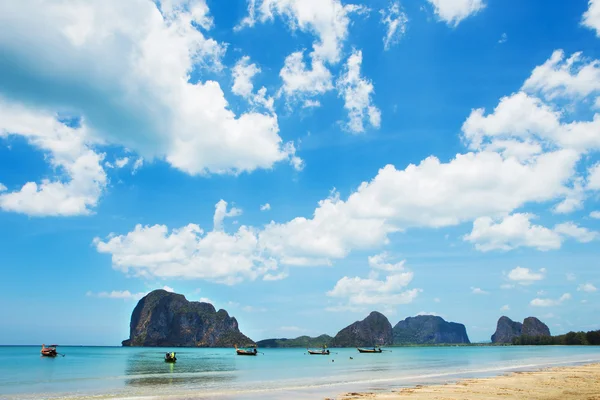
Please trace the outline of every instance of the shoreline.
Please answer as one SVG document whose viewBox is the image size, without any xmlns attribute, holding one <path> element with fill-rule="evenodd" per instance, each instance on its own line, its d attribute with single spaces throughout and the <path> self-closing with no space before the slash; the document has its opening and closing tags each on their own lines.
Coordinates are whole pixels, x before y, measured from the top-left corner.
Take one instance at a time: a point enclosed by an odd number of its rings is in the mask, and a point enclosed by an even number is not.
<svg viewBox="0 0 600 400">
<path fill-rule="evenodd" d="M 512 399 L 577 399 L 600 400 L 600 362 L 580 365 L 556 367 L 549 367 L 532 371 L 516 371 L 492 377 L 463 379 L 443 384 L 419 385 L 397 389 L 391 391 L 363 392 L 353 392 L 342 394 L 336 398 L 340 400 L 356 400 L 360 399 L 389 400 L 405 399 L 426 400 L 440 399 L 449 400 L 458 400 L 467 399 L 480 400 L 493 398 Z"/>
</svg>

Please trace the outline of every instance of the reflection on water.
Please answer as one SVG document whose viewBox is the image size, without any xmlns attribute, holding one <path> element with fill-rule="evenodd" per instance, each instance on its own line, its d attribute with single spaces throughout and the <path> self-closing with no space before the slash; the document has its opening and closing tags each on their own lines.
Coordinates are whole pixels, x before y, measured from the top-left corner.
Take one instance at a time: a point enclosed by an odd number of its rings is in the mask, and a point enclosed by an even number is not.
<svg viewBox="0 0 600 400">
<path fill-rule="evenodd" d="M 204 388 L 211 387 L 217 387 L 235 379 L 235 364 L 233 358 L 225 356 L 221 353 L 186 351 L 177 352 L 177 363 L 165 363 L 164 358 L 164 352 L 158 351 L 132 353 L 128 356 L 125 369 L 125 385 L 134 387 L 157 386 L 164 386 L 168 385 Z"/>
</svg>

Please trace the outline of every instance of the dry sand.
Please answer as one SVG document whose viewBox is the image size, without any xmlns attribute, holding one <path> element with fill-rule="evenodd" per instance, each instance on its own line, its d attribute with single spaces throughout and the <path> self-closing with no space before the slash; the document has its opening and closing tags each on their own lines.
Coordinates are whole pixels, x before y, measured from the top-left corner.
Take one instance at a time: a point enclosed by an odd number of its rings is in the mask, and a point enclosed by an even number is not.
<svg viewBox="0 0 600 400">
<path fill-rule="evenodd" d="M 420 386 L 402 389 L 388 393 L 348 393 L 339 398 L 343 400 L 357 399 L 394 400 L 400 399 L 443 400 L 455 400 L 472 399 L 476 400 L 489 399 L 544 399 L 569 400 L 573 399 L 600 400 L 600 364 L 590 364 L 581 366 L 552 368 L 533 372 L 518 372 L 492 378 L 463 380 L 452 384 L 425 386 Z"/>
</svg>

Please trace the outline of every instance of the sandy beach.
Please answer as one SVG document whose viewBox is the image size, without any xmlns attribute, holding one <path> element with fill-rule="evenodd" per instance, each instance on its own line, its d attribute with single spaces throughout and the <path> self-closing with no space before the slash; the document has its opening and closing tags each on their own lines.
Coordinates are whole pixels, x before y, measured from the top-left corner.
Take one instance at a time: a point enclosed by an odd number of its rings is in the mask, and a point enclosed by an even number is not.
<svg viewBox="0 0 600 400">
<path fill-rule="evenodd" d="M 573 399 L 600 400 L 600 364 L 591 364 L 580 366 L 551 368 L 533 372 L 517 372 L 491 378 L 477 379 L 467 379 L 451 384 L 424 386 L 402 389 L 388 393 L 348 393 L 339 398 L 342 400 L 361 399 L 391 400 L 400 399 L 421 399 L 452 400 L 475 399 L 475 400 L 500 398 L 505 399 L 555 399 L 566 400 Z"/>
</svg>

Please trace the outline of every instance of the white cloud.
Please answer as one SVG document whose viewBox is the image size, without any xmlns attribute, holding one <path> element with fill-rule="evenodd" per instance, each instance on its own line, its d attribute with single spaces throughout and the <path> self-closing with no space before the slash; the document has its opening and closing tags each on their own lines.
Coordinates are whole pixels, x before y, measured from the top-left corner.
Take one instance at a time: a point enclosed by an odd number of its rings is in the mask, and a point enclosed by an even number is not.
<svg viewBox="0 0 600 400">
<path fill-rule="evenodd" d="M 576 279 L 576 275 L 572 273 L 567 273 L 566 275 L 566 279 L 570 281 L 575 281 Z"/>
<path fill-rule="evenodd" d="M 531 306 L 542 307 L 546 307 L 557 306 L 561 304 L 565 301 L 571 299 L 571 295 L 569 293 L 565 293 L 558 299 L 550 299 L 546 298 L 546 299 L 537 298 L 533 299 L 530 303 Z"/>
<path fill-rule="evenodd" d="M 501 307 L 500 310 L 503 311 L 508 311 L 510 310 L 510 306 L 509 305 L 505 305 Z"/>
<path fill-rule="evenodd" d="M 590 190 L 600 190 L 600 163 L 596 163 L 594 166 L 590 167 L 588 171 L 587 182 L 587 188 Z"/>
<path fill-rule="evenodd" d="M 215 206 L 215 211 L 213 219 L 213 227 L 214 231 L 223 231 L 223 222 L 226 217 L 234 217 L 242 215 L 242 210 L 237 208 L 233 207 L 227 212 L 227 207 L 228 203 L 221 199 Z"/>
<path fill-rule="evenodd" d="M 521 285 L 529 285 L 537 281 L 545 279 L 546 268 L 541 268 L 538 273 L 534 272 L 527 268 L 517 267 L 510 271 L 508 275 L 508 279 L 516 282 Z"/>
<path fill-rule="evenodd" d="M 132 293 L 128 290 L 122 291 L 113 291 L 109 292 L 104 292 L 94 293 L 90 291 L 87 292 L 86 295 L 92 297 L 128 300 L 135 300 L 135 301 L 139 300 L 147 294 L 149 294 L 146 292 Z"/>
<path fill-rule="evenodd" d="M 512 159 L 504 159 L 496 153 L 482 152 L 459 155 L 448 163 L 441 163 L 436 157 L 429 157 L 417 165 L 410 165 L 403 170 L 397 170 L 392 164 L 382 168 L 372 181 L 363 183 L 343 202 L 335 190 L 330 197 L 321 201 L 310 219 L 299 217 L 285 223 L 269 223 L 260 234 L 261 243 L 278 258 L 289 265 L 328 264 L 331 258 L 343 258 L 351 251 L 357 249 L 370 249 L 388 242 L 388 234 L 412 227 L 436 227 L 451 226 L 487 215 L 503 215 L 527 203 L 552 200 L 564 193 L 563 183 L 571 175 L 577 156 L 567 150 L 540 155 L 534 162 L 522 164 Z"/>
<path fill-rule="evenodd" d="M 553 212 L 560 214 L 566 214 L 582 208 L 586 197 L 585 190 L 583 184 L 583 178 L 579 177 L 574 179 L 572 185 L 566 192 L 564 200 L 559 203 L 553 207 Z"/>
<path fill-rule="evenodd" d="M 402 260 L 396 263 L 390 262 L 391 256 L 386 252 L 384 252 L 373 256 L 369 256 L 368 259 L 369 266 L 374 269 L 384 271 L 390 272 L 403 271 L 406 260 Z"/>
<path fill-rule="evenodd" d="M 496 223 L 493 218 L 485 217 L 478 218 L 474 221 L 472 232 L 464 237 L 465 240 L 475 244 L 476 249 L 481 251 L 500 250 L 509 250 L 524 246 L 528 247 L 532 247 L 542 250 L 558 249 L 561 245 L 561 238 L 559 234 L 549 229 L 539 225 L 531 225 L 530 219 L 536 217 L 531 214 L 521 213 L 517 213 L 512 215 L 504 217 L 500 222 Z"/>
<path fill-rule="evenodd" d="M 577 289 L 577 291 L 592 292 L 596 292 L 597 290 L 597 289 L 593 284 L 589 283 L 584 283 L 586 284 L 580 284 Z"/>
<path fill-rule="evenodd" d="M 141 158 L 136 159 L 132 168 L 132 175 L 135 175 L 138 169 L 142 167 L 143 165 L 143 158 L 139 157 Z"/>
<path fill-rule="evenodd" d="M 404 270 L 403 262 L 395 264 L 385 263 L 389 256 L 381 254 L 373 257 L 369 257 L 369 263 L 371 267 L 375 269 L 368 278 L 353 277 L 352 278 L 345 276 L 338 281 L 332 290 L 327 292 L 327 296 L 343 300 L 345 303 L 337 306 L 344 307 L 355 307 L 360 308 L 366 306 L 378 305 L 389 308 L 395 305 L 411 303 L 417 296 L 421 289 L 404 289 L 409 285 L 413 278 L 413 273 L 409 271 L 399 272 Z M 384 280 L 379 280 L 377 270 L 383 270 L 389 273 Z"/>
<path fill-rule="evenodd" d="M 416 314 L 418 316 L 442 316 L 438 313 L 434 312 L 421 311 Z"/>
<path fill-rule="evenodd" d="M 539 290 L 538 292 L 537 290 L 537 295 L 540 296 L 547 294 L 545 293 L 547 292 L 543 290 Z"/>
<path fill-rule="evenodd" d="M 582 24 L 587 27 L 596 31 L 596 36 L 600 37 L 600 0 L 589 0 L 589 7 L 587 11 L 583 15 Z"/>
<path fill-rule="evenodd" d="M 349 14 L 354 13 L 362 13 L 367 11 L 366 7 L 353 5 L 342 5 L 341 0 L 261 0 L 249 1 L 249 11 L 253 10 L 261 22 L 273 20 L 276 15 L 286 19 L 291 30 L 297 29 L 314 34 L 318 39 L 313 45 L 312 58 L 334 63 L 339 60 L 343 44 L 348 34 L 348 27 L 350 23 Z M 250 26 L 254 24 L 245 23 Z"/>
<path fill-rule="evenodd" d="M 563 50 L 556 50 L 548 60 L 543 64 L 535 68 L 530 76 L 523 85 L 524 90 L 532 92 L 538 92 L 548 99 L 553 99 L 557 97 L 584 97 L 600 90 L 600 61 L 596 60 L 592 60 L 586 63 L 583 58 L 581 52 L 574 53 L 569 58 L 565 59 L 565 55 Z"/>
<path fill-rule="evenodd" d="M 1 183 L 0 184 L 0 193 L 6 191 L 7 189 L 7 187 Z"/>
<path fill-rule="evenodd" d="M 115 167 L 120 168 L 122 168 L 126 166 L 129 162 L 129 158 L 127 157 L 122 157 L 124 158 L 117 159 L 115 162 Z"/>
<path fill-rule="evenodd" d="M 364 121 L 368 120 L 371 125 L 375 128 L 379 128 L 381 120 L 381 115 L 380 111 L 372 102 L 372 95 L 374 91 L 373 84 L 369 81 L 361 77 L 360 72 L 362 61 L 362 52 L 355 50 L 348 59 L 342 74 L 336 83 L 339 95 L 344 98 L 344 106 L 347 111 L 349 116 L 348 129 L 353 133 L 359 133 L 364 132 Z"/>
<path fill-rule="evenodd" d="M 498 42 L 498 43 L 502 44 L 506 42 L 508 38 L 507 39 L 507 35 L 506 33 L 502 33 L 501 37 Z"/>
<path fill-rule="evenodd" d="M 596 219 L 600 219 L 600 211 L 593 211 L 590 213 L 590 217 Z"/>
<path fill-rule="evenodd" d="M 105 242 L 98 238 L 93 239 L 97 252 L 111 254 L 113 268 L 134 276 L 166 278 L 203 279 L 231 285 L 247 279 L 253 280 L 277 269 L 276 261 L 263 255 L 259 247 L 257 232 L 252 228 L 241 226 L 233 235 L 220 230 L 219 218 L 215 218 L 215 230 L 205 233 L 197 224 L 189 224 L 181 228 L 170 230 L 166 225 L 143 226 L 138 224 L 133 231 L 123 235 L 110 234 Z M 224 215 L 233 211 L 226 211 L 226 203 L 222 206 L 217 205 L 215 214 Z"/>
<path fill-rule="evenodd" d="M 29 144 L 48 154 L 47 158 L 57 175 L 54 180 L 44 179 L 40 183 L 26 182 L 19 191 L 6 192 L 6 188 L 0 192 L 0 208 L 5 211 L 17 212 L 33 216 L 69 216 L 90 214 L 96 205 L 107 184 L 106 174 L 101 165 L 104 155 L 96 153 L 88 144 L 92 141 L 89 129 L 83 122 L 79 127 L 70 127 L 60 122 L 55 114 L 46 111 L 34 110 L 20 104 L 7 102 L 0 98 L 0 138 L 10 135 L 18 135 L 24 137 Z"/>
<path fill-rule="evenodd" d="M 174 293 L 175 291 L 174 289 L 170 287 L 165 285 L 166 286 L 163 286 L 162 290 L 164 290 L 168 292 Z"/>
<path fill-rule="evenodd" d="M 346 276 L 340 279 L 331 291 L 327 292 L 327 296 L 344 299 L 352 306 L 389 305 L 410 304 L 417 296 L 421 289 L 412 289 L 403 291 L 403 288 L 411 282 L 413 277 L 413 272 L 406 272 L 387 276 L 384 280 L 355 277 L 351 278 Z"/>
<path fill-rule="evenodd" d="M 254 89 L 252 80 L 255 75 L 261 72 L 261 69 L 257 67 L 255 63 L 250 63 L 250 56 L 243 56 L 235 65 L 232 69 L 232 75 L 234 80 L 232 88 L 233 93 L 245 98 L 250 97 Z"/>
<path fill-rule="evenodd" d="M 307 99 L 303 104 L 302 108 L 316 108 L 321 106 L 321 105 L 320 101 Z"/>
<path fill-rule="evenodd" d="M 280 91 L 289 97 L 294 97 L 313 96 L 321 94 L 333 89 L 332 77 L 331 73 L 321 60 L 313 59 L 311 69 L 308 69 L 304 59 L 304 55 L 302 51 L 298 51 L 293 53 L 286 57 L 283 67 L 280 72 L 280 76 L 284 82 Z"/>
<path fill-rule="evenodd" d="M 544 143 L 547 148 L 555 148 L 572 149 L 578 152 L 587 152 L 600 149 L 600 114 L 596 114 L 591 121 L 562 122 L 563 114 L 541 100 L 522 91 L 502 98 L 492 114 L 485 115 L 485 108 L 474 109 L 462 127 L 463 137 L 470 149 L 497 149 L 497 141 L 512 143 L 523 143 L 529 151 L 537 151 L 540 143 Z M 529 154 L 529 158 L 536 154 Z"/>
<path fill-rule="evenodd" d="M 386 34 L 383 39 L 384 49 L 387 50 L 392 46 L 398 43 L 406 31 L 408 20 L 407 14 L 403 12 L 398 1 L 391 2 L 386 10 L 380 10 L 381 17 L 381 21 L 386 27 Z"/>
<path fill-rule="evenodd" d="M 515 287 L 515 285 L 511 284 L 501 284 L 500 287 L 502 289 L 511 289 Z"/>
<path fill-rule="evenodd" d="M 582 243 L 587 243 L 592 241 L 598 238 L 598 232 L 588 230 L 587 228 L 580 227 L 572 222 L 566 222 L 555 226 L 554 230 L 559 233 L 566 236 L 571 237 Z"/>
<path fill-rule="evenodd" d="M 471 15 L 474 15 L 485 7 L 483 0 L 426 0 L 434 6 L 434 11 L 438 18 L 448 24 L 448 25 L 456 27 L 461 21 Z"/>
<path fill-rule="evenodd" d="M 309 70 L 303 60 L 304 51 L 295 52 L 288 56 L 280 73 L 284 83 L 281 92 L 290 98 L 301 98 L 323 93 L 333 88 L 331 81 L 331 73 L 326 66 L 327 63 L 334 65 L 339 62 L 344 42 L 348 35 L 349 18 L 352 13 L 362 14 L 369 11 L 367 7 L 349 4 L 344 6 L 340 0 L 248 0 L 248 8 L 249 14 L 237 28 L 238 30 L 246 26 L 254 26 L 256 21 L 265 22 L 279 16 L 285 20 L 292 31 L 297 30 L 313 34 L 316 38 L 309 55 L 311 59 L 311 69 Z"/>
<path fill-rule="evenodd" d="M 260 211 L 267 211 L 271 209 L 271 207 L 269 203 L 265 203 L 265 204 L 260 206 Z"/>
<path fill-rule="evenodd" d="M 471 287 L 471 290 L 473 294 L 488 294 L 490 293 L 486 291 L 476 287 Z"/>
<path fill-rule="evenodd" d="M 289 273 L 284 271 L 276 274 L 274 274 L 268 273 L 263 276 L 263 280 L 268 281 L 277 281 L 285 279 L 289 276 Z"/>
<path fill-rule="evenodd" d="M 200 302 L 202 302 L 212 304 L 214 305 L 214 302 L 209 298 L 205 297 L 201 297 L 197 300 Z"/>
<path fill-rule="evenodd" d="M 190 81 L 191 71 L 204 69 L 219 70 L 226 46 L 204 35 L 213 26 L 205 0 L 169 2 L 102 0 L 57 3 L 48 1 L 24 0 L 16 3 L 3 2 L 0 6 L 0 26 L 11 34 L 0 37 L 0 51 L 14 61 L 13 69 L 3 72 L 0 82 L 12 82 L 3 94 L 12 101 L 31 104 L 52 110 L 67 109 L 82 117 L 93 137 L 104 143 L 127 147 L 147 159 L 164 159 L 173 167 L 193 175 L 214 173 L 218 174 L 250 172 L 257 169 L 271 169 L 275 163 L 289 160 L 293 156 L 279 135 L 276 115 L 248 112 L 237 115 L 230 109 L 219 83 L 210 80 L 195 82 Z M 57 187 L 49 187 L 44 191 L 58 191 Z M 28 193 L 39 190 L 30 186 Z M 36 80 L 36 85 L 22 84 Z"/>
</svg>

